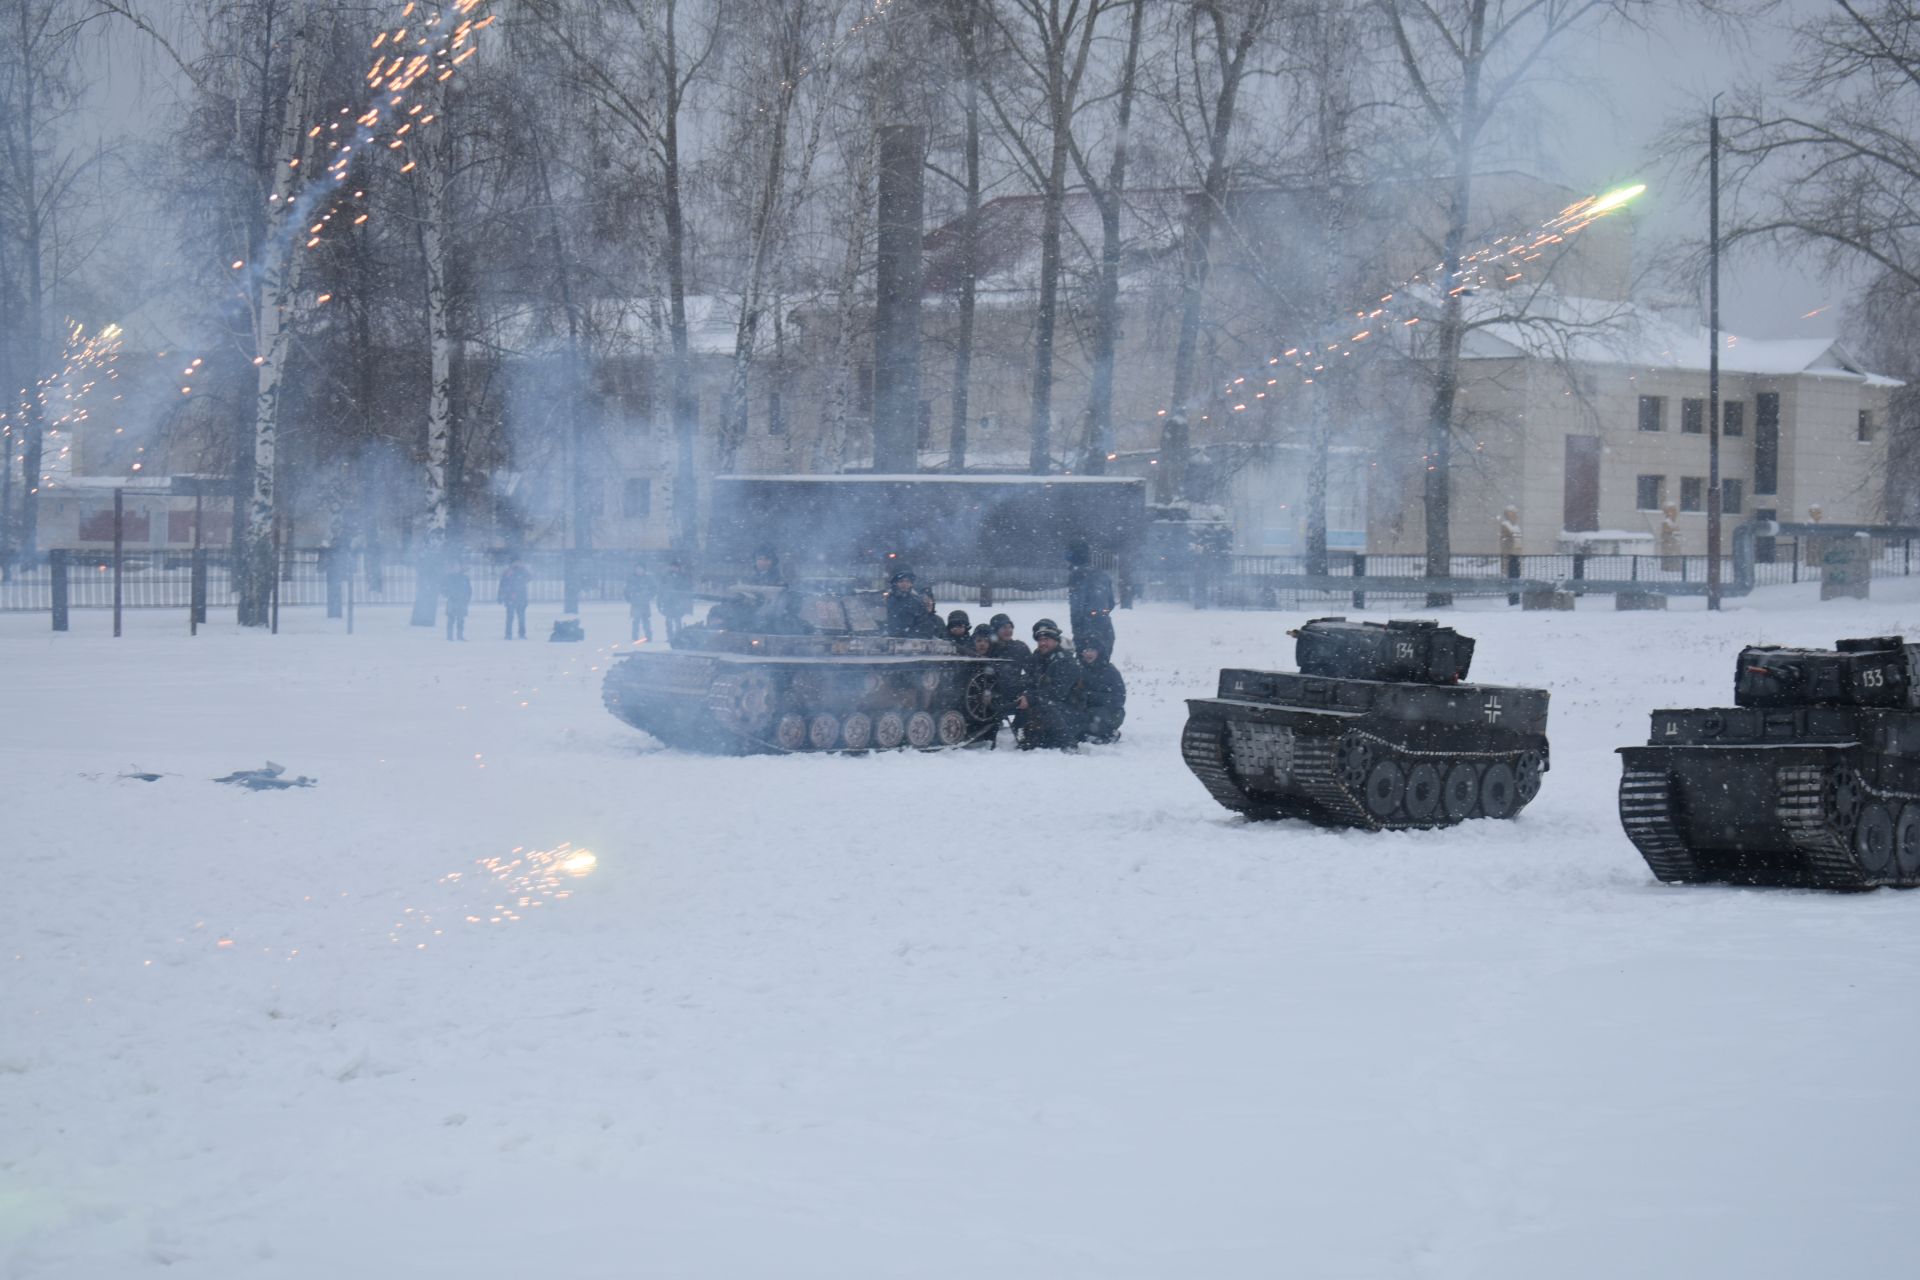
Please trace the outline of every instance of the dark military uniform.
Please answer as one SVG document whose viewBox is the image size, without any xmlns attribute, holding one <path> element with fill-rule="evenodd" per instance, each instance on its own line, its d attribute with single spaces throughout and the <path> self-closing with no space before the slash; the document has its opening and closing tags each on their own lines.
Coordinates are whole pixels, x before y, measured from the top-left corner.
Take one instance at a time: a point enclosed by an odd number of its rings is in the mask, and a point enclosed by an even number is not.
<svg viewBox="0 0 1920 1280">
<path fill-rule="evenodd" d="M 635 566 L 625 583 L 624 596 L 629 605 L 632 625 L 632 641 L 638 641 L 644 631 L 647 642 L 652 643 L 653 636 L 651 620 L 652 606 L 656 591 L 654 581 L 642 566 Z"/>
<path fill-rule="evenodd" d="M 1117 668 L 1103 655 L 1094 663 L 1081 662 L 1080 676 L 1084 714 L 1082 739 L 1100 744 L 1116 740 L 1125 715 L 1126 690 L 1124 680 Z"/>
<path fill-rule="evenodd" d="M 1017 720 L 1023 748 L 1072 749 L 1080 739 L 1083 707 L 1081 687 L 1080 661 L 1063 649 L 1057 648 L 1047 653 L 1035 652 L 1026 664 L 1022 695 L 1028 704 Z"/>
<path fill-rule="evenodd" d="M 1111 660 L 1114 635 L 1111 613 L 1116 605 L 1111 575 L 1104 570 L 1087 563 L 1079 563 L 1070 568 L 1068 581 L 1071 630 L 1076 643 L 1092 640 L 1098 643 L 1104 656 Z"/>
<path fill-rule="evenodd" d="M 919 590 L 910 575 L 904 582 L 897 578 L 884 595 L 887 611 L 886 623 L 888 635 L 899 637 L 912 637 L 945 636 L 944 624 L 932 611 L 933 603 L 930 595 Z"/>
<path fill-rule="evenodd" d="M 667 568 L 658 585 L 658 606 L 664 618 L 668 643 L 672 644 L 680 631 L 685 617 L 693 608 L 693 585 L 691 573 L 685 566 L 676 561 Z"/>
</svg>

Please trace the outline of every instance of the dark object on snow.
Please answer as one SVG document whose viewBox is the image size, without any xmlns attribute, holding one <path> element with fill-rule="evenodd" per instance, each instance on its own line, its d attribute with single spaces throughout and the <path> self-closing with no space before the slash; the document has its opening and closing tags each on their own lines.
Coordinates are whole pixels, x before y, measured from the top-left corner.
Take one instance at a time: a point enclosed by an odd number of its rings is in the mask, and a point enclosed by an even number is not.
<svg viewBox="0 0 1920 1280">
<path fill-rule="evenodd" d="M 118 777 L 124 780 L 136 780 L 144 782 L 150 782 L 158 780 L 162 775 L 157 773 L 138 771 L 121 773 Z"/>
<path fill-rule="evenodd" d="M 579 618 L 562 618 L 555 621 L 549 638 L 551 642 L 583 642 L 585 638 L 583 626 Z"/>
<path fill-rule="evenodd" d="M 312 787 L 318 780 L 303 775 L 292 778 L 285 777 L 285 767 L 269 760 L 262 768 L 234 772 L 213 781 L 241 786 L 251 790 L 281 790 L 298 787 Z"/>
<path fill-rule="evenodd" d="M 671 651 L 649 650 L 622 656 L 610 666 L 603 685 L 603 702 L 613 715 L 674 747 L 716 753 L 861 751 L 909 746 L 926 749 L 962 746 L 993 733 L 1003 715 L 995 680 L 1010 664 L 957 654 L 945 636 L 888 636 L 888 603 L 881 592 L 840 587 L 807 589 L 741 585 L 714 612 L 708 625 L 682 628 Z"/>
<path fill-rule="evenodd" d="M 1351 623 L 1333 618 L 1313 620 L 1295 632 L 1300 673 L 1223 669 L 1217 698 L 1188 700 L 1190 714 L 1181 743 L 1186 763 L 1221 804 L 1255 819 L 1298 817 L 1323 825 L 1383 829 L 1442 827 L 1476 817 L 1513 818 L 1537 793 L 1550 761 L 1546 730 L 1549 694 L 1544 690 L 1463 684 L 1474 642 L 1432 622 Z"/>
<path fill-rule="evenodd" d="M 1658 879 L 1671 883 L 1714 881 L 1856 890 L 1884 886 L 1920 887 L 1920 800 L 1909 799 L 1920 789 L 1920 690 L 1915 684 L 1919 649 L 1898 637 L 1840 640 L 1833 651 L 1748 647 L 1738 655 L 1733 708 L 1654 710 L 1648 745 L 1620 748 L 1624 764 L 1618 804 L 1624 829 Z"/>
</svg>

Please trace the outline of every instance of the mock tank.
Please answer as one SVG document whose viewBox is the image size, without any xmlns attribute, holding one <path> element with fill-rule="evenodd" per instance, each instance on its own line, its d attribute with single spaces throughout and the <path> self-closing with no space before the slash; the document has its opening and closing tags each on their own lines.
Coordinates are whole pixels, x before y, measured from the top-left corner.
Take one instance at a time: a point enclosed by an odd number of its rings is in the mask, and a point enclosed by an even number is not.
<svg viewBox="0 0 1920 1280">
<path fill-rule="evenodd" d="M 1658 879 L 1671 883 L 1722 882 L 1860 890 L 1883 886 L 1920 887 L 1920 648 L 1898 636 L 1839 640 L 1832 651 L 1750 645 L 1736 659 L 1733 707 L 1652 711 L 1648 744 L 1623 748 L 1619 809 L 1625 831 Z"/>
<path fill-rule="evenodd" d="M 1549 695 L 1544 690 L 1466 684 L 1474 640 L 1430 621 L 1352 622 L 1336 617 L 1312 620 L 1294 632 L 1298 673 L 1229 669 L 1221 671 L 1217 697 L 1191 700 L 1181 748 L 1187 765 L 1221 804 L 1254 819 L 1301 818 L 1322 825 L 1376 829 L 1439 828 L 1477 817 L 1512 818 L 1537 794 L 1549 761 L 1546 727 Z"/>
<path fill-rule="evenodd" d="M 718 754 L 850 752 L 907 747 L 929 750 L 962 746 L 989 735 L 1000 721 L 993 690 L 1004 661 L 957 655 L 950 640 L 888 636 L 884 597 L 877 591 L 840 587 L 739 586 L 731 590 L 702 625 L 681 628 L 672 648 L 647 648 L 614 659 L 603 682 L 603 703 L 614 716 L 673 747 Z"/>
</svg>

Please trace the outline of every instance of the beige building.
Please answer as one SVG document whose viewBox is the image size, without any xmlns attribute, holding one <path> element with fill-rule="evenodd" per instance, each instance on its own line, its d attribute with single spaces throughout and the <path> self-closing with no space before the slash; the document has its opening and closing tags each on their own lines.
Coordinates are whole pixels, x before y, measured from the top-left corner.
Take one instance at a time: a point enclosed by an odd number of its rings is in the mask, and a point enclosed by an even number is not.
<svg viewBox="0 0 1920 1280">
<path fill-rule="evenodd" d="M 1579 549 L 1698 554 L 1706 549 L 1708 463 L 1708 331 L 1647 310 L 1608 304 L 1605 319 L 1573 333 L 1497 324 L 1473 331 L 1467 339 L 1453 482 L 1452 539 L 1456 553 L 1541 553 Z M 1832 340 L 1754 340 L 1723 334 L 1721 360 L 1723 507 L 1729 526 L 1752 517 L 1870 523 L 1884 519 L 1888 400 L 1898 381 L 1872 374 Z M 1368 539 L 1373 551 L 1419 550 L 1424 541 L 1416 474 L 1396 500 L 1376 501 Z M 1517 547 L 1500 536 L 1509 509 L 1519 530 Z"/>
</svg>

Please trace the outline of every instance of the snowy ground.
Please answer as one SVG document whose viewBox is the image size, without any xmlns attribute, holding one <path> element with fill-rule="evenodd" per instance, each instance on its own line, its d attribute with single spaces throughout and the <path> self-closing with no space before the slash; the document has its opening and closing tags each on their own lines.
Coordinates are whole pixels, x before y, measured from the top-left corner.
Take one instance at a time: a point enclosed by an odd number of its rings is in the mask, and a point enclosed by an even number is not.
<svg viewBox="0 0 1920 1280">
<path fill-rule="evenodd" d="M 1461 611 L 1481 679 L 1550 686 L 1555 771 L 1522 819 L 1425 834 L 1356 835 L 1240 822 L 1213 804 L 1177 756 L 1183 696 L 1209 693 L 1221 665 L 1291 666 L 1290 614 L 1198 613 L 1163 605 L 1121 614 L 1118 649 L 1135 701 L 1122 744 L 1073 757 L 978 752 L 851 758 L 708 759 L 663 751 L 601 710 L 597 681 L 623 612 L 588 612 L 589 645 L 503 644 L 482 607 L 465 646 L 407 627 L 402 610 L 362 611 L 356 636 L 304 609 L 273 639 L 218 626 L 189 640 L 181 614 L 135 614 L 118 642 L 101 612 L 52 637 L 43 616 L 0 615 L 0 821 L 11 878 L 0 916 L 0 1276 L 293 1277 L 1746 1277 L 1914 1275 L 1918 1269 L 1920 892 L 1853 895 L 1658 886 L 1618 829 L 1614 746 L 1643 739 L 1650 707 L 1727 703 L 1736 645 L 1920 630 L 1920 589 L 1882 582 L 1869 605 L 1814 605 L 1811 588 L 1777 589 L 1727 615 Z M 526 908 L 480 863 L 569 843 L 598 855 L 590 872 Z M 272 758 L 318 786 L 256 795 L 209 781 Z"/>
</svg>

